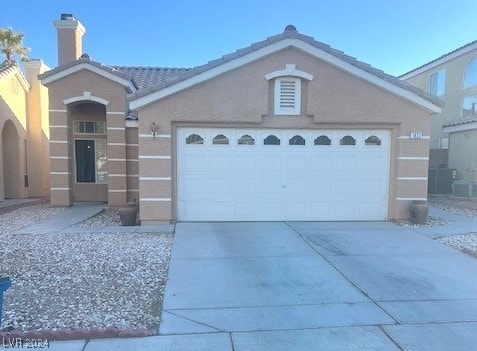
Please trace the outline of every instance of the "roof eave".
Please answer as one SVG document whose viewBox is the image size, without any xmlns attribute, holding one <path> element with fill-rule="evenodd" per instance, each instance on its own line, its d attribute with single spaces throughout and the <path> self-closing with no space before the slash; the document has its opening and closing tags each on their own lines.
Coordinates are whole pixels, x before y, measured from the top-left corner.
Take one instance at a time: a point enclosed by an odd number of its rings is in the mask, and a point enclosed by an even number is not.
<svg viewBox="0 0 477 351">
<path fill-rule="evenodd" d="M 79 59 L 70 63 L 39 75 L 39 79 L 40 79 L 43 85 L 47 86 L 51 83 L 55 81 L 59 80 L 71 74 L 78 72 L 82 70 L 88 70 L 101 76 L 118 83 L 122 85 L 131 93 L 135 92 L 137 90 L 137 86 L 131 77 L 130 79 L 123 77 L 123 74 L 117 74 L 109 71 L 104 68 L 100 63 L 94 64 L 88 60 Z"/>
<path fill-rule="evenodd" d="M 300 39 L 286 37 L 279 40 L 275 40 L 270 44 L 259 48 L 244 55 L 215 66 L 209 69 L 165 87 L 157 86 L 142 90 L 128 96 L 131 109 L 137 110 L 158 100 L 192 86 L 213 78 L 233 69 L 243 66 L 258 59 L 289 47 L 293 47 L 306 52 L 314 57 L 322 59 L 336 67 L 344 70 L 367 81 L 409 101 L 419 106 L 432 113 L 441 113 L 441 108 L 438 103 L 425 98 L 409 90 L 400 87 L 384 79 L 370 73 L 323 50 L 316 46 L 309 43 L 309 40 L 305 41 Z"/>
</svg>

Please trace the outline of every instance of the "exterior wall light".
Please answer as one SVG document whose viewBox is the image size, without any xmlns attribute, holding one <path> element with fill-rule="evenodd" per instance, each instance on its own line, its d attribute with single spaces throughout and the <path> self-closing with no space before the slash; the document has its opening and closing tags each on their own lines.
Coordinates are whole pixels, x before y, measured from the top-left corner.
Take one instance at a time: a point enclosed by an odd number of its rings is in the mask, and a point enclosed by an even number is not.
<svg viewBox="0 0 477 351">
<path fill-rule="evenodd" d="M 150 127 L 150 130 L 153 137 L 154 140 L 157 133 L 158 135 L 159 130 L 159 126 L 154 122 L 153 122 Z"/>
</svg>

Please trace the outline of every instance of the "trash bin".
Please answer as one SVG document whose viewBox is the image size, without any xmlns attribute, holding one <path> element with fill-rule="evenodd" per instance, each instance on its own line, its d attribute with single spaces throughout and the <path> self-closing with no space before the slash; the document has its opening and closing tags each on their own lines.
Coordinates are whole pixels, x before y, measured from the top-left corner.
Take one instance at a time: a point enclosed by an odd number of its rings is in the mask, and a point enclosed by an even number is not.
<svg viewBox="0 0 477 351">
<path fill-rule="evenodd" d="M 428 211 L 428 206 L 427 201 L 423 200 L 413 200 L 411 204 L 411 218 L 413 223 L 416 224 L 425 224 L 427 223 Z"/>
<path fill-rule="evenodd" d="M 1 326 L 1 318 L 3 314 L 3 293 L 11 286 L 11 282 L 10 278 L 6 277 L 0 277 L 0 328 Z"/>
</svg>

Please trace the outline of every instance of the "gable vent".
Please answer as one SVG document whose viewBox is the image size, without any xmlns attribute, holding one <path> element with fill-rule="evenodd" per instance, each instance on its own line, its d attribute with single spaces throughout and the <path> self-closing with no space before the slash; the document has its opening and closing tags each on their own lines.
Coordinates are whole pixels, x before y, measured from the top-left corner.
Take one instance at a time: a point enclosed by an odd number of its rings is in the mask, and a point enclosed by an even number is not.
<svg viewBox="0 0 477 351">
<path fill-rule="evenodd" d="M 296 81 L 292 80 L 281 80 L 280 83 L 280 108 L 289 108 L 294 109 L 296 105 Z"/>
<path fill-rule="evenodd" d="M 275 90 L 275 115 L 300 115 L 300 99 L 301 101 L 300 92 L 300 79 L 292 78 L 282 78 L 276 80 Z"/>
</svg>

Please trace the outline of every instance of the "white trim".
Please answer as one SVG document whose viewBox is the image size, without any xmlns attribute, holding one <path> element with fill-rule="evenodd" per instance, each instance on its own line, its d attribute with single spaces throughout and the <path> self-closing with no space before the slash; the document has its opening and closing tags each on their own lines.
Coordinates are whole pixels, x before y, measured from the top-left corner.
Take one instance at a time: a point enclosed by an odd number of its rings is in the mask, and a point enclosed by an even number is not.
<svg viewBox="0 0 477 351">
<path fill-rule="evenodd" d="M 129 105 L 132 110 L 138 109 L 151 103 L 197 84 L 201 83 L 231 70 L 242 66 L 283 49 L 293 47 L 303 51 L 315 57 L 323 60 L 351 74 L 359 77 L 371 83 L 422 107 L 430 112 L 437 113 L 441 113 L 441 108 L 433 103 L 406 89 L 397 86 L 387 81 L 361 69 L 349 63 L 299 39 L 286 38 L 278 42 L 266 46 L 253 52 L 213 68 L 172 85 L 146 95 L 131 100 Z"/>
<path fill-rule="evenodd" d="M 133 174 L 128 174 L 127 177 L 134 178 L 138 178 L 139 176 L 140 175 L 136 174 L 131 175 Z"/>
<path fill-rule="evenodd" d="M 125 129 L 125 127 L 107 127 L 107 130 L 117 130 L 124 131 Z"/>
<path fill-rule="evenodd" d="M 154 181 L 157 180 L 170 181 L 171 179 L 171 177 L 139 177 L 139 180 L 150 180 Z"/>
<path fill-rule="evenodd" d="M 427 201 L 427 198 L 397 198 L 399 197 L 395 198 L 395 200 L 400 201 Z"/>
<path fill-rule="evenodd" d="M 115 115 L 125 115 L 125 112 L 116 112 L 106 111 L 106 114 Z"/>
<path fill-rule="evenodd" d="M 443 127 L 443 131 L 450 133 L 454 132 L 458 132 L 470 130 L 477 129 L 477 122 L 471 122 L 473 123 L 468 123 L 460 125 L 455 126 Z"/>
<path fill-rule="evenodd" d="M 77 96 L 73 97 L 63 100 L 64 105 L 68 105 L 72 103 L 86 101 L 93 101 L 101 104 L 107 106 L 109 103 L 109 101 L 99 97 L 92 95 L 91 92 L 85 91 L 84 91 L 82 96 Z"/>
<path fill-rule="evenodd" d="M 416 140 L 425 139 L 423 140 L 430 139 L 430 136 L 423 136 L 419 139 L 410 139 L 412 138 L 408 135 L 406 136 L 399 136 L 398 139 L 406 140 L 406 139 L 415 141 Z"/>
<path fill-rule="evenodd" d="M 81 63 L 72 67 L 68 68 L 41 80 L 42 84 L 46 85 L 50 83 L 82 70 L 88 70 L 99 75 L 118 83 L 129 88 L 133 93 L 137 90 L 132 82 L 115 75 L 93 65 L 89 63 L 85 62 L 86 63 Z"/>
<path fill-rule="evenodd" d="M 128 192 L 139 192 L 139 189 L 128 189 Z"/>
<path fill-rule="evenodd" d="M 108 192 L 117 193 L 124 193 L 128 190 L 109 190 L 108 188 Z"/>
<path fill-rule="evenodd" d="M 108 177 L 126 177 L 126 174 L 108 174 Z"/>
<path fill-rule="evenodd" d="M 170 198 L 140 198 L 139 201 L 148 202 L 170 202 L 173 200 Z"/>
<path fill-rule="evenodd" d="M 70 159 L 70 157 L 66 156 L 50 156 L 50 159 Z"/>
<path fill-rule="evenodd" d="M 425 160 L 425 161 L 430 159 L 428 158 L 430 157 L 397 157 L 398 160 Z"/>
<path fill-rule="evenodd" d="M 155 138 L 171 138 L 171 134 L 157 134 L 156 133 Z M 142 138 L 153 138 L 152 134 L 139 134 L 139 137 Z"/>
<path fill-rule="evenodd" d="M 117 162 L 124 162 L 128 160 L 125 159 L 115 158 L 112 158 L 108 159 L 108 161 Z"/>
<path fill-rule="evenodd" d="M 48 127 L 53 128 L 70 128 L 69 126 L 65 125 L 51 125 Z"/>
<path fill-rule="evenodd" d="M 138 126 L 138 121 L 136 120 L 125 120 L 125 124 L 126 128 L 137 128 Z"/>
<path fill-rule="evenodd" d="M 67 144 L 68 142 L 69 141 L 57 140 L 51 140 L 48 142 L 52 143 L 61 144 Z"/>
<path fill-rule="evenodd" d="M 73 188 L 50 188 L 51 191 L 68 191 L 72 189 Z"/>
<path fill-rule="evenodd" d="M 477 43 L 468 46 L 443 57 L 433 62 L 426 64 L 419 68 L 411 72 L 405 74 L 399 77 L 401 80 L 406 80 L 427 71 L 454 59 L 467 53 L 477 49 Z"/>
<path fill-rule="evenodd" d="M 49 112 L 65 113 L 67 113 L 67 110 L 65 109 L 49 109 Z"/>
<path fill-rule="evenodd" d="M 108 146 L 126 146 L 126 143 L 107 143 Z"/>
<path fill-rule="evenodd" d="M 427 181 L 428 179 L 428 177 L 397 177 L 397 180 L 423 180 Z"/>
<path fill-rule="evenodd" d="M 306 72 L 302 71 L 296 69 L 296 65 L 294 64 L 285 64 L 285 69 L 272 72 L 265 75 L 266 80 L 270 80 L 279 77 L 289 76 L 302 78 L 310 81 L 313 80 L 314 76 Z"/>
<path fill-rule="evenodd" d="M 127 148 L 129 146 L 133 147 L 137 147 L 140 145 L 138 144 L 126 144 Z"/>
<path fill-rule="evenodd" d="M 50 174 L 53 175 L 68 175 L 71 173 L 67 172 L 61 172 L 51 171 Z"/>
<path fill-rule="evenodd" d="M 139 159 L 127 159 L 128 163 L 129 161 L 134 162 L 139 162 Z"/>
<path fill-rule="evenodd" d="M 143 155 L 139 155 L 139 159 L 171 159 L 171 156 L 151 156 Z"/>
</svg>

